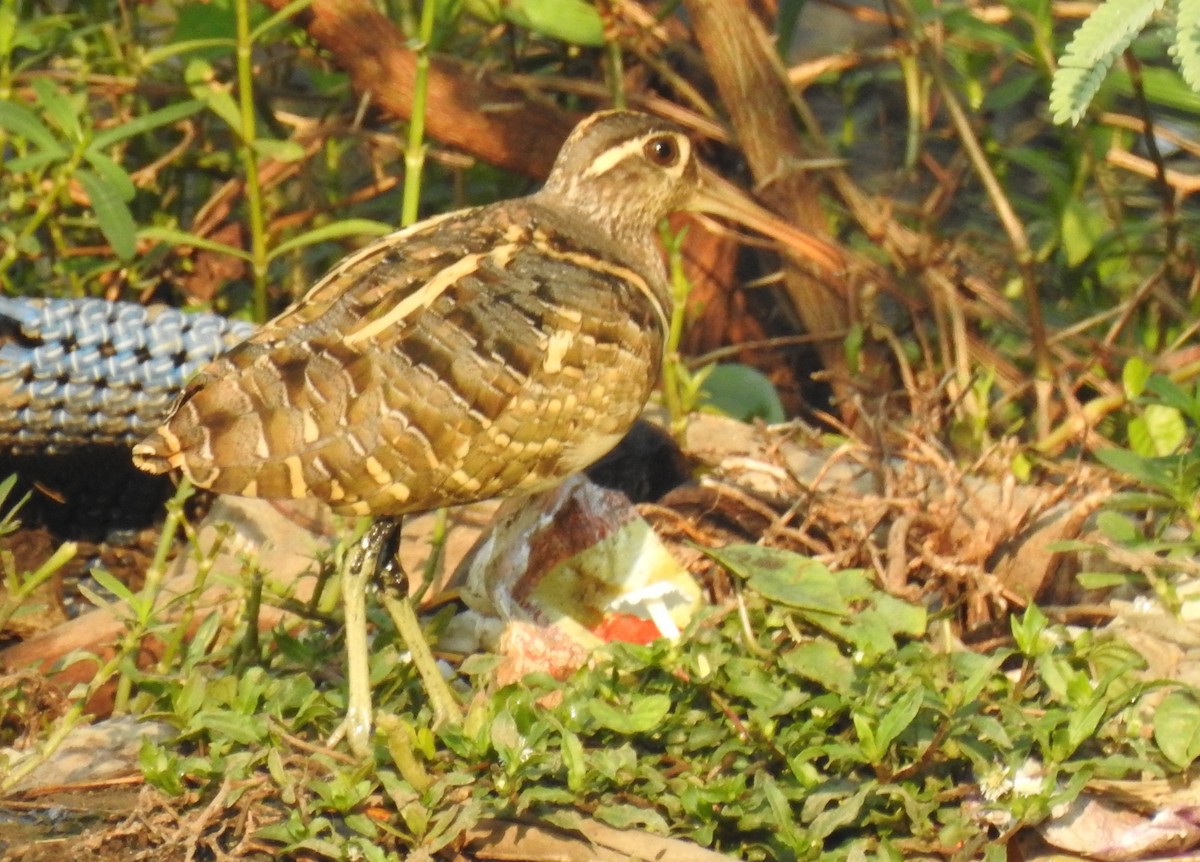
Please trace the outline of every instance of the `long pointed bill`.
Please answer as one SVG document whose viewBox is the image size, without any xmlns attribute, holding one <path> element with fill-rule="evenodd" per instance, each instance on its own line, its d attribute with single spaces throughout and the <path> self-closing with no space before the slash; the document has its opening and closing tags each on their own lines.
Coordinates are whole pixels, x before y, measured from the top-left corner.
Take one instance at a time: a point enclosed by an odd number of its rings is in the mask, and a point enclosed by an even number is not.
<svg viewBox="0 0 1200 862">
<path fill-rule="evenodd" d="M 845 261 L 841 252 L 835 245 L 785 223 L 778 217 L 756 203 L 742 190 L 706 168 L 701 168 L 701 186 L 688 204 L 690 209 L 722 217 L 776 240 L 791 252 L 820 266 L 831 272 L 839 272 L 845 268 Z"/>
</svg>

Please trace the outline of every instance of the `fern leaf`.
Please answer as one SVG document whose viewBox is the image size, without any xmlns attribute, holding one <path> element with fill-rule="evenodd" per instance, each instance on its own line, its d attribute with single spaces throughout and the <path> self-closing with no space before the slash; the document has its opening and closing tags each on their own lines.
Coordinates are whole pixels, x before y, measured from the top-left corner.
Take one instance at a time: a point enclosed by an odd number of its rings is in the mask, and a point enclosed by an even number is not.
<svg viewBox="0 0 1200 862">
<path fill-rule="evenodd" d="M 1105 0 L 1084 22 L 1077 30 L 1060 61 L 1060 65 L 1054 76 L 1050 98 L 1050 106 L 1055 122 L 1078 122 L 1098 90 L 1113 62 L 1128 47 L 1154 14 L 1162 8 L 1167 0 Z"/>
<path fill-rule="evenodd" d="M 1184 79 L 1193 90 L 1200 92 L 1200 0 L 1178 0 L 1174 42 L 1171 48 L 1171 52 Z"/>
</svg>

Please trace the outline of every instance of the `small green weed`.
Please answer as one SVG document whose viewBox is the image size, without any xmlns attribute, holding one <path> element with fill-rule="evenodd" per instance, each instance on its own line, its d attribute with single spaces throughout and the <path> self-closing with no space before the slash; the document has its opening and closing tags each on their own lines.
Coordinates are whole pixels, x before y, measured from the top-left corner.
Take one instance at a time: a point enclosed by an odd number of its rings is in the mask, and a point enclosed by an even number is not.
<svg viewBox="0 0 1200 862">
<path fill-rule="evenodd" d="M 337 651 L 320 636 L 275 632 L 267 665 L 233 677 L 219 651 L 189 650 L 173 668 L 140 681 L 144 705 L 182 730 L 179 742 L 142 751 L 147 778 L 167 792 L 211 791 L 222 782 L 270 783 L 289 804 L 257 837 L 332 858 L 365 840 L 393 853 L 436 852 L 481 818 L 533 818 L 565 826 L 586 815 L 613 826 L 682 836 L 751 860 L 845 858 L 860 853 L 939 855 L 992 842 L 998 821 L 1006 834 L 1047 817 L 1051 807 L 1074 797 L 1091 775 L 1169 774 L 1196 755 L 1175 743 L 1160 745 L 1131 730 L 1145 723 L 1140 703 L 1155 686 L 1136 680 L 1139 656 L 1112 639 L 1090 633 L 1072 639 L 1033 608 L 1012 622 L 1016 648 L 983 655 L 935 650 L 925 639 L 926 613 L 875 588 L 860 572 L 833 573 L 811 559 L 759 546 L 733 546 L 710 553 L 740 581 L 741 613 L 713 609 L 676 643 L 613 646 L 564 683 L 540 675 L 488 692 L 480 656 L 457 682 L 474 688 L 464 723 L 433 731 L 413 670 L 391 650 L 387 619 L 380 617 L 373 675 L 383 725 L 375 766 L 350 763 L 320 744 L 343 708 Z M 1182 725 L 1194 728 L 1200 708 L 1183 701 L 1161 721 L 1164 741 Z M 380 807 L 392 813 L 379 819 L 363 815 Z"/>
</svg>

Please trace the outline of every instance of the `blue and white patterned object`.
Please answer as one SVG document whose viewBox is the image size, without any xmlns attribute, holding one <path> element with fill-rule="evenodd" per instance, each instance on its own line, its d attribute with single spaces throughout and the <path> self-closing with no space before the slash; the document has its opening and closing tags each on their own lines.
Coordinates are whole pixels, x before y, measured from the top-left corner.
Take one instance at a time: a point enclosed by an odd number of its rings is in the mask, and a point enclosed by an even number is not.
<svg viewBox="0 0 1200 862">
<path fill-rule="evenodd" d="M 0 297 L 0 451 L 51 454 L 80 446 L 98 444 L 132 445 L 156 427 L 190 376 L 209 361 L 250 335 L 255 325 L 205 313 L 187 314 L 172 308 L 93 299 L 20 299 Z"/>
</svg>

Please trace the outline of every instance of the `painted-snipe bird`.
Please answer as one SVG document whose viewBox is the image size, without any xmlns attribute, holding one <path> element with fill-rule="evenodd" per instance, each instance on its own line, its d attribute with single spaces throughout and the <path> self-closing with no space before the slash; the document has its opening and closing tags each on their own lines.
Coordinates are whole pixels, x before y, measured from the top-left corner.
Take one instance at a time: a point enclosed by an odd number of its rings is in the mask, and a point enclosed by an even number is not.
<svg viewBox="0 0 1200 862">
<path fill-rule="evenodd" d="M 340 513 L 378 519 L 344 568 L 347 627 L 351 704 L 346 726 L 353 751 L 367 753 L 371 718 L 362 587 L 380 565 L 391 564 L 400 517 L 406 514 L 546 488 L 606 454 L 636 420 L 657 380 L 672 309 L 671 294 L 654 229 L 665 216 L 680 209 L 703 209 L 761 229 L 771 224 L 767 213 L 707 183 L 688 136 L 672 124 L 641 113 L 611 110 L 586 118 L 569 135 L 542 190 L 526 197 L 434 217 L 388 236 L 347 257 L 289 309 L 194 377 L 162 426 L 134 448 L 135 463 L 154 474 L 178 468 L 198 486 L 230 494 L 278 498 L 317 497 Z M 802 254 L 832 266 L 830 247 L 798 234 Z M 396 621 L 416 658 L 419 634 L 413 615 Z M 435 667 L 423 675 L 431 697 L 444 685 Z M 384 597 L 391 612 L 413 614 L 410 605 Z"/>
</svg>

